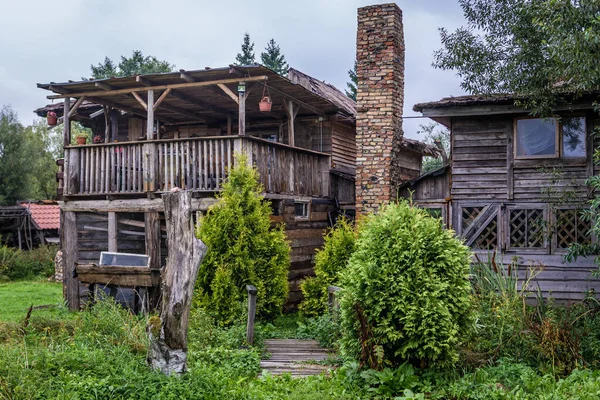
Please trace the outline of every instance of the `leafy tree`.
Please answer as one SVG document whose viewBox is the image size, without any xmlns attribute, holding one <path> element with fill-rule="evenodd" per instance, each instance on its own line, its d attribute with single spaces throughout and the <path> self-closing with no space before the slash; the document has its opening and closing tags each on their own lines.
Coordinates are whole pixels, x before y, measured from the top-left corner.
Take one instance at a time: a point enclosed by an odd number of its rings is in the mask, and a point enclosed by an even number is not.
<svg viewBox="0 0 600 400">
<path fill-rule="evenodd" d="M 491 93 L 495 92 L 514 93 L 519 97 L 519 103 L 536 113 L 549 115 L 553 106 L 565 101 L 560 94 L 571 93 L 576 96 L 588 91 L 596 91 L 600 85 L 600 70 L 597 66 L 597 57 L 600 50 L 600 5 L 597 0 L 459 0 L 468 24 L 452 33 L 443 28 L 439 29 L 443 48 L 435 53 L 434 67 L 454 70 L 462 80 L 461 87 L 471 93 Z"/>
<path fill-rule="evenodd" d="M 236 59 L 236 65 L 250 65 L 255 64 L 254 43 L 250 41 L 250 36 L 248 32 L 246 32 L 243 38 L 243 42 L 241 48 L 241 52 L 237 54 Z"/>
<path fill-rule="evenodd" d="M 338 220 L 334 228 L 329 229 L 324 238 L 324 244 L 323 248 L 318 250 L 315 257 L 315 276 L 303 280 L 301 284 L 301 289 L 304 295 L 304 299 L 299 308 L 302 313 L 308 316 L 314 316 L 326 314 L 328 305 L 328 286 L 339 284 L 340 275 L 347 266 L 348 261 L 354 250 L 355 238 L 355 231 L 351 222 L 344 218 Z"/>
<path fill-rule="evenodd" d="M 357 71 L 357 63 L 355 60 L 353 69 L 347 71 L 351 82 L 347 82 L 347 90 L 345 90 L 345 94 L 350 98 L 355 101 L 356 101 L 357 89 L 358 84 Z"/>
<path fill-rule="evenodd" d="M 379 369 L 387 365 L 398 366 L 407 361 L 419 367 L 430 366 L 448 367 L 458 360 L 457 347 L 472 327 L 471 286 L 469 281 L 470 255 L 469 249 L 450 231 L 444 229 L 440 221 L 429 216 L 428 212 L 404 201 L 382 207 L 379 214 L 366 217 L 359 230 L 355 248 L 346 269 L 342 272 L 340 305 L 342 333 L 341 349 L 346 356 L 358 359 L 371 368 Z"/>
<path fill-rule="evenodd" d="M 273 38 L 268 42 L 265 51 L 261 53 L 261 61 L 263 65 L 281 75 L 286 75 L 288 71 L 289 67 L 288 63 L 286 62 L 285 57 L 281 52 L 279 45 L 278 46 Z"/>
<path fill-rule="evenodd" d="M 126 76 L 142 74 L 173 72 L 175 66 L 165 61 L 161 61 L 154 56 L 148 56 L 144 57 L 143 53 L 139 50 L 134 50 L 131 57 L 121 56 L 121 61 L 116 65 L 110 58 L 106 57 L 103 63 L 90 66 L 92 75 L 92 79 L 100 79 L 114 77 Z"/>
<path fill-rule="evenodd" d="M 420 124 L 420 130 L 416 133 L 424 135 L 424 142 L 433 145 L 437 142 L 440 142 L 447 156 L 450 157 L 450 131 L 436 122 L 432 122 L 426 125 Z M 440 157 L 436 158 L 430 157 L 423 157 L 422 173 L 426 173 L 437 169 L 443 167 L 443 159 Z"/>
<path fill-rule="evenodd" d="M 55 197 L 57 188 L 56 175 L 58 168 L 56 164 L 56 160 L 62 157 L 62 131 L 59 131 L 55 128 L 49 128 L 44 119 L 39 119 L 30 126 L 25 128 L 25 133 L 29 150 L 36 155 L 30 160 L 29 169 L 32 174 L 31 191 L 27 199 L 51 199 Z"/>
<path fill-rule="evenodd" d="M 262 318 L 272 318 L 280 314 L 287 298 L 288 290 L 288 283 L 287 279 L 290 260 L 290 246 L 286 240 L 283 225 L 270 229 L 271 206 L 262 198 L 262 188 L 259 183 L 257 170 L 248 166 L 246 156 L 236 156 L 235 166 L 231 170 L 216 204 L 209 209 L 205 217 L 200 221 L 197 234 L 205 242 L 209 249 L 198 273 L 196 302 L 205 308 L 223 325 L 231 324 L 238 315 L 239 305 L 247 296 L 246 285 L 255 285 L 257 289 L 257 315 Z"/>
</svg>

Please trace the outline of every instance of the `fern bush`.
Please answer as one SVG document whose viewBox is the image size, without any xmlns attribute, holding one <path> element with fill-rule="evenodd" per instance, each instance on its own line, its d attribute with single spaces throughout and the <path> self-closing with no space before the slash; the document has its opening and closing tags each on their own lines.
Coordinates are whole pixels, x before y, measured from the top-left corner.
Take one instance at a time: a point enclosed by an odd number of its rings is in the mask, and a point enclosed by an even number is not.
<svg viewBox="0 0 600 400">
<path fill-rule="evenodd" d="M 285 237 L 283 224 L 271 230 L 270 218 L 271 208 L 261 195 L 262 188 L 258 180 L 258 174 L 255 169 L 248 166 L 246 157 L 238 155 L 216 204 L 209 209 L 205 217 L 201 219 L 197 228 L 197 235 L 208 247 L 208 252 L 200 268 L 197 280 L 196 303 L 205 308 L 222 325 L 231 324 L 239 314 L 240 304 L 247 296 L 246 285 L 251 284 L 257 287 L 257 314 L 260 318 L 269 319 L 280 314 L 288 296 L 288 272 L 290 261 L 290 247 Z"/>
<path fill-rule="evenodd" d="M 328 286 L 339 284 L 339 275 L 347 266 L 348 261 L 354 249 L 355 239 L 355 232 L 352 223 L 345 218 L 340 218 L 334 227 L 329 229 L 324 238 L 324 244 L 323 248 L 317 251 L 315 258 L 315 276 L 305 279 L 301 284 L 301 289 L 305 298 L 298 308 L 305 316 L 317 316 L 322 315 L 327 312 L 327 301 L 328 297 L 327 290 Z"/>
<path fill-rule="evenodd" d="M 468 248 L 449 231 L 444 229 L 438 220 L 430 217 L 426 211 L 413 207 L 407 201 L 382 207 L 378 215 L 368 216 L 359 230 L 355 251 L 349 261 L 348 268 L 342 273 L 341 318 L 343 333 L 341 348 L 345 356 L 358 359 L 371 368 L 380 369 L 387 365 L 396 366 L 409 362 L 419 367 L 443 367 L 451 365 L 458 360 L 457 347 L 469 331 L 473 321 L 471 307 L 471 287 L 469 281 L 470 252 Z"/>
</svg>

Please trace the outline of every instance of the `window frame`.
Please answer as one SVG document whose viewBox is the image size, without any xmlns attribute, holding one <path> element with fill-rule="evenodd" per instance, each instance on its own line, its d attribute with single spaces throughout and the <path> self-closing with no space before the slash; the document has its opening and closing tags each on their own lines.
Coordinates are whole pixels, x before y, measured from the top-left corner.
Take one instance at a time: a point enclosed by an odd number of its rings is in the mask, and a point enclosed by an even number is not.
<svg viewBox="0 0 600 400">
<path fill-rule="evenodd" d="M 513 120 L 513 141 L 514 145 L 513 156 L 515 160 L 544 159 L 585 160 L 588 155 L 588 117 L 584 114 L 572 114 L 560 116 L 560 120 L 554 117 L 550 119 L 555 121 L 555 155 L 518 155 L 518 135 L 517 125 L 519 120 L 536 119 L 544 120 L 546 118 L 542 118 L 533 116 L 515 117 Z M 564 157 L 564 153 L 563 122 L 561 121 L 565 118 L 584 118 L 585 136 L 583 141 L 585 145 L 585 156 Z"/>
<path fill-rule="evenodd" d="M 310 201 L 302 200 L 294 200 L 294 216 L 295 220 L 310 220 L 310 212 L 311 214 L 310 206 L 311 202 Z M 306 212 L 306 216 L 302 215 L 303 216 L 296 215 L 296 205 L 299 204 L 303 204 L 305 208 Z"/>
</svg>

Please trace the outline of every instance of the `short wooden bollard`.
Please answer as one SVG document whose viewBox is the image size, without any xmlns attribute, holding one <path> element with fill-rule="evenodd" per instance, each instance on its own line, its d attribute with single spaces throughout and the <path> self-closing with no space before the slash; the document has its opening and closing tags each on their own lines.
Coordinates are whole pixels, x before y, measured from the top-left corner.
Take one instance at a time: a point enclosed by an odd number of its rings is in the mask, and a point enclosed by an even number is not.
<svg viewBox="0 0 600 400">
<path fill-rule="evenodd" d="M 256 309 L 256 304 L 257 290 L 255 286 L 251 285 L 246 286 L 248 293 L 248 312 L 247 331 L 246 342 L 249 344 L 253 344 L 254 338 L 254 329 Z"/>
<path fill-rule="evenodd" d="M 340 290 L 341 290 L 341 288 L 336 286 L 328 286 L 328 302 L 329 310 L 332 315 L 332 316 L 335 320 L 337 317 L 338 309 L 339 307 L 338 300 L 336 297 L 336 292 Z"/>
</svg>

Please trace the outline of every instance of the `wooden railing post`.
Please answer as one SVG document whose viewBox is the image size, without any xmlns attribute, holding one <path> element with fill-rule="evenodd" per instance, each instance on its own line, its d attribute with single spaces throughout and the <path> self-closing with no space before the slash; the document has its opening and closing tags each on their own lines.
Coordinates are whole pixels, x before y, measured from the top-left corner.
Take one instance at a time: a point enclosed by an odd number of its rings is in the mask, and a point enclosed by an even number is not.
<svg viewBox="0 0 600 400">
<path fill-rule="evenodd" d="M 255 286 L 251 285 L 246 286 L 248 293 L 248 314 L 247 329 L 246 342 L 249 344 L 253 344 L 254 338 L 254 326 L 255 322 L 256 306 L 257 290 Z"/>
</svg>

